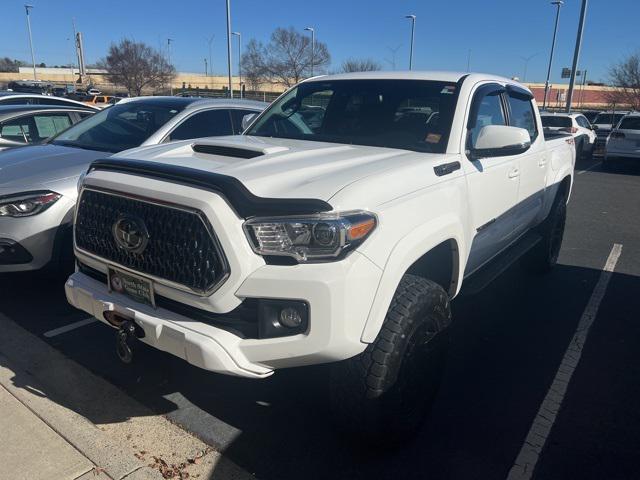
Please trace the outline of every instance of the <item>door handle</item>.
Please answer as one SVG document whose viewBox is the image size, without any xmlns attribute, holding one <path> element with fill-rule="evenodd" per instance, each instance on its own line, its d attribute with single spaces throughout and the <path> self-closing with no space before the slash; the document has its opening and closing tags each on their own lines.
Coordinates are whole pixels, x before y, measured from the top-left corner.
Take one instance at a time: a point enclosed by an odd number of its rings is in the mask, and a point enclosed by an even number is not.
<svg viewBox="0 0 640 480">
<path fill-rule="evenodd" d="M 509 170 L 508 177 L 511 179 L 519 177 L 520 174 L 519 169 L 515 168 L 510 171 Z"/>
<path fill-rule="evenodd" d="M 538 166 L 543 167 L 547 164 L 547 158 L 545 157 L 541 157 L 538 162 Z"/>
</svg>

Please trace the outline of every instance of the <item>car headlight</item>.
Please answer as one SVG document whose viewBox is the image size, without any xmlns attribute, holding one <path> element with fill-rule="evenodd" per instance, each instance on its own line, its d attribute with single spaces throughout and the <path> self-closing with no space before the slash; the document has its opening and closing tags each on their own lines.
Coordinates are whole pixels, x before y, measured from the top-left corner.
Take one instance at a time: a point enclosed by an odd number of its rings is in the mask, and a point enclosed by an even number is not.
<svg viewBox="0 0 640 480">
<path fill-rule="evenodd" d="M 375 216 L 369 212 L 358 211 L 351 212 L 290 217 L 258 218 L 245 222 L 244 227 L 247 236 L 255 252 L 264 256 L 290 256 L 299 262 L 330 261 L 340 258 L 342 254 L 355 248 L 363 242 L 375 228 L 377 223 Z"/>
<path fill-rule="evenodd" d="M 27 192 L 20 194 L 4 197 L 0 197 L 0 217 L 4 216 L 11 217 L 23 217 L 35 215 L 44 211 L 53 205 L 56 201 L 60 199 L 61 195 L 57 193 L 49 191 L 38 191 L 36 192 Z"/>
</svg>

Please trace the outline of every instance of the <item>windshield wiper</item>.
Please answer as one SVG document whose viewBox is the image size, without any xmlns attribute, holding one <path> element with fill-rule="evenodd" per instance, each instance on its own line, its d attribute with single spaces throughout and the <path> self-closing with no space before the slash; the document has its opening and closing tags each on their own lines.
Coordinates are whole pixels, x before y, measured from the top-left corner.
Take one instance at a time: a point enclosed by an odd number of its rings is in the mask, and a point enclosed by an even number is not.
<svg viewBox="0 0 640 480">
<path fill-rule="evenodd" d="M 106 148 L 99 146 L 94 146 L 75 142 L 71 141 L 55 141 L 51 143 L 55 144 L 54 145 L 71 147 L 95 151 L 103 151 L 115 153 L 120 150 L 113 150 L 113 148 Z"/>
</svg>

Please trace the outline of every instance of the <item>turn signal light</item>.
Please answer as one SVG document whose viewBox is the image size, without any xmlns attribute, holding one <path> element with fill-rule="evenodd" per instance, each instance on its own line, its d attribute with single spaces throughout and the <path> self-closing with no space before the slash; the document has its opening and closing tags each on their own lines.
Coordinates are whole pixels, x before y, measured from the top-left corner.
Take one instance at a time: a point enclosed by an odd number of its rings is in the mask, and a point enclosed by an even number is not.
<svg viewBox="0 0 640 480">
<path fill-rule="evenodd" d="M 370 218 L 352 226 L 348 229 L 348 236 L 349 240 L 356 240 L 360 239 L 364 237 L 375 228 L 376 223 L 374 218 Z"/>
</svg>

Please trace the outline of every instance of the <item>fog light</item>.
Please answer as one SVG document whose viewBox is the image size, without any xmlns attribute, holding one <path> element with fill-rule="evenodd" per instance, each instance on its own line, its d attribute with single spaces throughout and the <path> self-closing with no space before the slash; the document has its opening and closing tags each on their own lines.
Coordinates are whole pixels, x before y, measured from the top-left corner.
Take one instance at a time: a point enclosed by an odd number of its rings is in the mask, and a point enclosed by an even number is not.
<svg viewBox="0 0 640 480">
<path fill-rule="evenodd" d="M 279 316 L 279 320 L 282 325 L 289 328 L 295 328 L 299 327 L 302 323 L 302 318 L 298 310 L 294 308 L 289 307 L 282 309 Z"/>
</svg>

